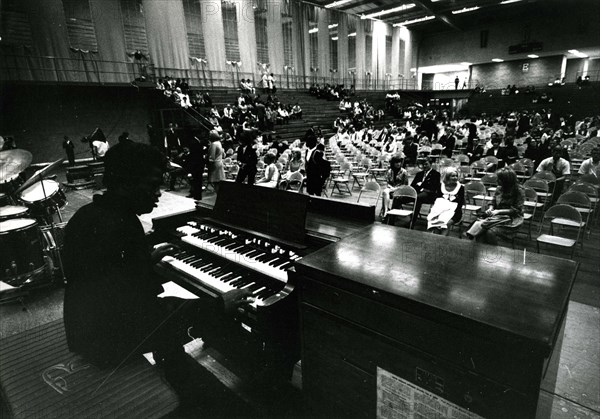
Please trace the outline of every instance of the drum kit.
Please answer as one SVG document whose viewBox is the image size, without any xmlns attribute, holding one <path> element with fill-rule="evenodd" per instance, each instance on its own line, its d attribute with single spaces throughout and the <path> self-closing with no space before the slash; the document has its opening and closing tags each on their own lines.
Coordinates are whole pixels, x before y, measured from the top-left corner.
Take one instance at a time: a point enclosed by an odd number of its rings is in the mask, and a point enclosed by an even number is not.
<svg viewBox="0 0 600 419">
<path fill-rule="evenodd" d="M 60 210 L 67 204 L 67 199 L 58 182 L 44 178 L 62 163 L 62 158 L 37 171 L 27 180 L 23 180 L 23 172 L 31 165 L 32 154 L 25 150 L 15 149 L 0 152 L 0 291 L 13 290 L 17 288 L 25 288 L 53 277 L 59 269 L 62 273 L 62 264 L 60 259 L 59 246 L 54 238 L 64 224 Z M 60 223 L 54 223 L 54 215 L 58 216 Z"/>
</svg>

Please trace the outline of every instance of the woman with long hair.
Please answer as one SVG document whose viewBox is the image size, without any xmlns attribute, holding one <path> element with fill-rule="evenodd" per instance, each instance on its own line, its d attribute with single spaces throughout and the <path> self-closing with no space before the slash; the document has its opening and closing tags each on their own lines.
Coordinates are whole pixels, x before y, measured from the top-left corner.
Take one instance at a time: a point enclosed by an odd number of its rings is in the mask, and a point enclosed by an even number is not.
<svg viewBox="0 0 600 419">
<path fill-rule="evenodd" d="M 525 197 L 523 189 L 518 182 L 516 174 L 512 169 L 506 167 L 497 171 L 498 183 L 494 198 L 491 202 L 486 212 L 476 221 L 471 226 L 466 234 L 470 239 L 474 238 L 478 241 L 494 245 L 498 244 L 496 235 L 510 236 L 516 234 L 517 229 L 523 222 L 523 209 Z"/>
</svg>

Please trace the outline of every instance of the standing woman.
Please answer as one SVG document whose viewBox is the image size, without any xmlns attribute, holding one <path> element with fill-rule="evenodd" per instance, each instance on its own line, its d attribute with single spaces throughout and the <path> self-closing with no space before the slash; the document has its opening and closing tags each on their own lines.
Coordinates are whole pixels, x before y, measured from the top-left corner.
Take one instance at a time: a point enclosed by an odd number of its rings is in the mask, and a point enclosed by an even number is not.
<svg viewBox="0 0 600 419">
<path fill-rule="evenodd" d="M 225 174 L 222 160 L 223 152 L 223 148 L 221 144 L 220 137 L 217 131 L 213 130 L 209 134 L 210 145 L 208 151 L 208 167 L 209 171 L 208 176 L 208 183 L 213 185 L 214 189 L 218 192 L 218 183 L 225 178 Z"/>
<path fill-rule="evenodd" d="M 497 245 L 497 234 L 508 236 L 515 234 L 518 228 L 523 222 L 523 209 L 525 197 L 524 191 L 517 181 L 517 177 L 515 173 L 512 169 L 505 167 L 497 171 L 498 185 L 494 198 L 489 207 L 482 217 L 473 223 L 473 224 L 466 233 L 469 238 L 474 238 L 478 241 L 493 245 Z"/>
<path fill-rule="evenodd" d="M 274 73 L 270 73 L 268 77 L 268 89 L 270 93 L 275 93 L 276 91 L 275 85 L 274 84 L 275 82 Z"/>
</svg>

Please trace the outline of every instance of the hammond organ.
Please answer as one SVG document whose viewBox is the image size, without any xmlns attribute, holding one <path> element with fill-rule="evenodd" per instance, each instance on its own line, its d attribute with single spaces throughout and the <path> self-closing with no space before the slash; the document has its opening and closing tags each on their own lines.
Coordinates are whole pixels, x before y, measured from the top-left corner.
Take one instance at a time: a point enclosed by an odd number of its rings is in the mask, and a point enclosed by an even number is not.
<svg viewBox="0 0 600 419">
<path fill-rule="evenodd" d="M 214 330 L 203 330 L 203 340 L 226 357 L 241 360 L 256 379 L 256 371 L 260 371 L 267 380 L 288 379 L 300 355 L 300 340 L 296 288 L 287 273 L 294 270 L 295 263 L 308 254 L 329 243 L 334 242 L 373 222 L 375 207 L 323 200 L 300 194 L 227 182 L 222 182 L 214 208 L 200 207 L 195 210 L 153 220 L 153 242 L 167 241 L 177 245 L 181 251 L 165 258 L 155 267 L 159 275 L 180 285 L 200 297 L 215 298 L 233 289 L 248 289 L 252 295 L 252 301 L 248 308 L 239 311 L 234 318 L 222 319 Z"/>
</svg>

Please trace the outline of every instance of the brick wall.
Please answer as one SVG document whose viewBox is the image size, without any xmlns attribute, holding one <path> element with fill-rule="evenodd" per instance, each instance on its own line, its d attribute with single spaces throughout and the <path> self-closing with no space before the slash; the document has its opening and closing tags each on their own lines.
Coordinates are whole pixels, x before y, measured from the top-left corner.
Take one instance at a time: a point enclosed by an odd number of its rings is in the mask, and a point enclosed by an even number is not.
<svg viewBox="0 0 600 419">
<path fill-rule="evenodd" d="M 492 63 L 476 64 L 471 67 L 471 82 L 485 86 L 487 89 L 502 88 L 510 84 L 520 86 L 545 84 L 554 81 L 556 77 L 560 77 L 563 56 L 555 56 L 536 59 L 530 59 L 507 61 L 500 63 Z"/>
</svg>

